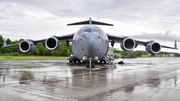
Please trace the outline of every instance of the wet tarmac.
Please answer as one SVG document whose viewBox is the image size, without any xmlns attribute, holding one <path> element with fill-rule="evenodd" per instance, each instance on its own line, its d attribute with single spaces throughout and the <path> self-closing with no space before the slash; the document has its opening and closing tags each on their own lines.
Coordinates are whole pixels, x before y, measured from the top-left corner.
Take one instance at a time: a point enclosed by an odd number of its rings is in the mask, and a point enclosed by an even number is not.
<svg viewBox="0 0 180 101">
<path fill-rule="evenodd" d="M 124 59 L 125 64 L 121 65 L 117 64 L 122 59 L 116 60 L 115 59 L 116 69 L 108 65 L 95 65 L 95 68 L 91 69 L 86 68 L 85 64 L 70 64 L 65 60 L 36 60 L 30 61 L 26 60 L 20 61 L 0 61 L 0 101 L 180 101 L 180 58 L 138 58 L 136 59 Z"/>
</svg>

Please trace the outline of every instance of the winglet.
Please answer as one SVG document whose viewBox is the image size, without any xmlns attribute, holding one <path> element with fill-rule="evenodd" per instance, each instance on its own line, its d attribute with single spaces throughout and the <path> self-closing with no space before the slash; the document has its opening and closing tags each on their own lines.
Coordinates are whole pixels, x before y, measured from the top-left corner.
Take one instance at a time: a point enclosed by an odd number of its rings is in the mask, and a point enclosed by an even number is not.
<svg viewBox="0 0 180 101">
<path fill-rule="evenodd" d="M 179 49 L 177 47 L 177 43 L 175 39 L 174 49 L 175 47 L 175 49 Z"/>
<path fill-rule="evenodd" d="M 6 45 L 6 39 L 4 37 L 4 43 L 3 47 L 7 46 Z"/>
</svg>

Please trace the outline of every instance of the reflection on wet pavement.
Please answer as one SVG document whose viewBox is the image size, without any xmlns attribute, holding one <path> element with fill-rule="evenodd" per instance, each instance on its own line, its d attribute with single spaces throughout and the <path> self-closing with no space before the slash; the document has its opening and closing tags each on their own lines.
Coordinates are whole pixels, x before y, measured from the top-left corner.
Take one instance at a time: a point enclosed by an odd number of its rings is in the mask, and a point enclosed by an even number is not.
<svg viewBox="0 0 180 101">
<path fill-rule="evenodd" d="M 117 64 L 120 60 L 116 60 L 115 63 L 117 68 L 114 68 L 108 65 L 98 64 L 93 69 L 89 69 L 85 68 L 85 64 L 68 64 L 66 60 L 34 60 L 30 61 L 26 60 L 14 61 L 0 61 L 0 95 L 1 101 L 10 101 L 14 100 L 21 101 L 62 101 L 66 100 L 77 101 L 77 100 L 84 101 L 163 101 L 180 101 L 180 82 L 179 78 L 180 74 L 180 58 L 139 58 L 137 59 L 128 59 L 122 60 L 126 63 L 122 65 Z"/>
</svg>

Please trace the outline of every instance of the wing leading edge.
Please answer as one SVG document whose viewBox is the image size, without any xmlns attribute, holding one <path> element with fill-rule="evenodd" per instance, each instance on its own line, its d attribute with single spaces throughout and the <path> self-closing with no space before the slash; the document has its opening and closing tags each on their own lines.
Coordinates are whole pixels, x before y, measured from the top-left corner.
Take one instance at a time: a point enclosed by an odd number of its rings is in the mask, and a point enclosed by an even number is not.
<svg viewBox="0 0 180 101">
<path fill-rule="evenodd" d="M 114 42 L 121 43 L 125 38 L 129 38 L 127 37 L 121 37 L 113 35 L 107 34 L 108 37 L 110 42 Z M 153 42 L 155 41 L 151 41 L 143 42 L 145 41 L 134 40 L 136 44 L 136 45 L 135 49 L 138 45 L 144 45 L 145 46 L 152 42 Z M 176 39 L 175 42 L 174 47 L 164 46 L 166 45 L 159 45 L 163 48 L 165 48 L 178 50 L 177 45 Z"/>
<path fill-rule="evenodd" d="M 75 33 L 70 34 L 61 36 L 52 36 L 56 38 L 61 42 L 72 42 L 73 37 Z M 47 39 L 35 40 L 28 39 L 25 41 L 30 41 L 35 45 L 39 44 L 43 44 L 44 46 L 44 44 L 46 40 Z M 3 48 L 10 47 L 19 46 L 19 44 L 7 45 L 6 46 L 6 41 L 4 38 L 4 44 Z"/>
</svg>

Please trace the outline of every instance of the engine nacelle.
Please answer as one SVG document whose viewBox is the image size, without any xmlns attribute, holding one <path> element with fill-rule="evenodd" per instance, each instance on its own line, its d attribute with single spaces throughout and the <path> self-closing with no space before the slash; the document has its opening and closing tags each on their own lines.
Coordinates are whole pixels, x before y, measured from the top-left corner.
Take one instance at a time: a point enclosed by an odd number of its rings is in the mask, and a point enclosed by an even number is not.
<svg viewBox="0 0 180 101">
<path fill-rule="evenodd" d="M 126 38 L 122 40 L 124 41 L 121 42 L 121 46 L 122 50 L 127 51 L 132 51 L 134 49 L 136 44 L 134 40 L 130 38 Z"/>
<path fill-rule="evenodd" d="M 55 37 L 51 37 L 47 39 L 46 38 L 45 45 L 48 50 L 57 50 L 60 46 L 60 41 Z"/>
<path fill-rule="evenodd" d="M 23 41 L 19 44 L 19 48 L 21 52 L 26 53 L 33 52 L 35 48 L 35 46 L 33 42 L 29 41 Z"/>
<path fill-rule="evenodd" d="M 161 45 L 159 43 L 155 42 L 151 42 L 147 44 L 146 47 L 146 51 L 151 54 L 155 54 L 159 53 L 161 49 Z"/>
</svg>

